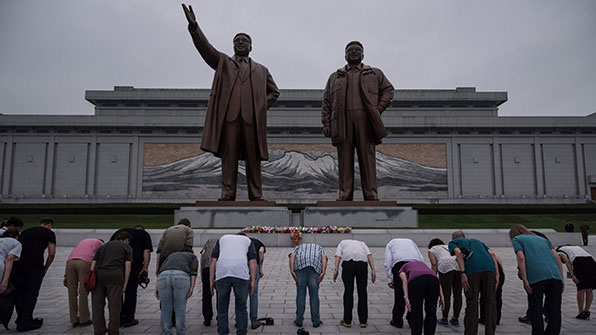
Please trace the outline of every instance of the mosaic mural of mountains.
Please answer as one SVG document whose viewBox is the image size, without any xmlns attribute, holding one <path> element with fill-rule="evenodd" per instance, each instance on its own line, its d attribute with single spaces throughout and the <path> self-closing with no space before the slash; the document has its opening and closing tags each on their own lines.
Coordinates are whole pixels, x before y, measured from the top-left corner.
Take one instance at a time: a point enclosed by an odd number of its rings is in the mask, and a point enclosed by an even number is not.
<svg viewBox="0 0 596 335">
<path fill-rule="evenodd" d="M 270 199 L 331 199 L 337 196 L 338 178 L 337 158 L 336 153 L 317 151 L 297 152 L 299 151 L 270 150 L 270 160 L 262 163 L 262 179 L 264 195 Z M 147 194 L 157 193 L 168 198 L 188 197 L 213 199 L 220 196 L 221 161 L 208 152 L 196 156 L 157 166 L 147 166 L 143 168 L 143 192 Z M 434 198 L 447 193 L 447 169 L 428 167 L 406 160 L 377 152 L 377 182 L 379 186 L 379 195 L 381 199 L 402 198 Z M 246 190 L 245 172 L 243 162 L 239 162 L 238 197 Z M 356 164 L 356 186 L 359 191 L 360 183 L 357 161 Z M 356 192 L 355 197 L 361 197 L 361 192 Z"/>
</svg>

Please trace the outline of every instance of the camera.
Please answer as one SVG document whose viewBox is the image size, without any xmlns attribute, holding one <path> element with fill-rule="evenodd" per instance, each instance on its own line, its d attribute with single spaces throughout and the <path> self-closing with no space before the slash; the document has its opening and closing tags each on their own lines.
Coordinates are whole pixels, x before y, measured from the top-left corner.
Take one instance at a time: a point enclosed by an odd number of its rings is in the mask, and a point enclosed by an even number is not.
<svg viewBox="0 0 596 335">
<path fill-rule="evenodd" d="M 150 280 L 148 276 L 148 272 L 146 271 L 142 271 L 139 273 L 138 280 L 139 286 L 140 286 L 144 289 L 147 287 L 150 282 Z"/>
<path fill-rule="evenodd" d="M 297 334 L 300 335 L 309 335 L 309 332 L 304 329 L 305 328 L 301 328 L 297 330 Z"/>
</svg>

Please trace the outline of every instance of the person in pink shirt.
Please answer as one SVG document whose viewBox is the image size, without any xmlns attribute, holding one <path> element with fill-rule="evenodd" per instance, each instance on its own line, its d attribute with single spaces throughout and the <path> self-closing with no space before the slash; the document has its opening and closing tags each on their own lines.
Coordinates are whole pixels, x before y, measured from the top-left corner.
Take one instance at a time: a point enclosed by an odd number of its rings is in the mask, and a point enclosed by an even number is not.
<svg viewBox="0 0 596 335">
<path fill-rule="evenodd" d="M 403 284 L 404 298 L 408 312 L 407 319 L 411 329 L 411 334 L 422 334 L 423 330 L 425 335 L 434 334 L 436 328 L 437 320 L 436 316 L 437 300 L 439 300 L 442 311 L 444 304 L 444 299 L 439 279 L 434 271 L 427 266 L 424 262 L 418 261 L 410 261 L 402 266 L 398 272 Z M 423 308 L 426 316 L 423 319 Z"/>
<path fill-rule="evenodd" d="M 85 289 L 84 280 L 90 269 L 90 266 L 97 249 L 105 243 L 101 240 L 97 239 L 84 239 L 77 244 L 70 254 L 67 260 L 63 284 L 68 290 L 70 321 L 73 327 L 92 325 L 88 304 L 88 293 Z"/>
</svg>

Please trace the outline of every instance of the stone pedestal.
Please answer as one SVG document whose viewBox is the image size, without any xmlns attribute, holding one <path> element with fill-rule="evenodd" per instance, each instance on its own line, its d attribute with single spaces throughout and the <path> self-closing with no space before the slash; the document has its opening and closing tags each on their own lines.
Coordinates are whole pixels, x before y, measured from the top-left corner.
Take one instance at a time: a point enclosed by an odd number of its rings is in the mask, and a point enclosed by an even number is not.
<svg viewBox="0 0 596 335">
<path fill-rule="evenodd" d="M 204 206 L 197 206 L 195 207 L 183 207 L 175 211 L 175 223 L 182 218 L 190 219 L 192 228 L 229 228 L 234 227 L 243 228 L 249 226 L 259 225 L 276 226 L 286 226 L 299 225 L 299 223 L 295 224 L 292 223 L 292 212 L 285 207 L 279 207 L 267 206 L 263 207 L 255 206 L 238 207 L 226 206 L 216 206 L 212 207 Z"/>
<path fill-rule="evenodd" d="M 365 207 L 367 206 L 330 207 L 306 207 L 302 213 L 303 226 L 321 227 L 328 226 L 349 226 L 353 228 L 389 228 L 418 227 L 418 212 L 410 207 L 401 207 L 393 206 L 389 207 L 375 206 Z"/>
</svg>

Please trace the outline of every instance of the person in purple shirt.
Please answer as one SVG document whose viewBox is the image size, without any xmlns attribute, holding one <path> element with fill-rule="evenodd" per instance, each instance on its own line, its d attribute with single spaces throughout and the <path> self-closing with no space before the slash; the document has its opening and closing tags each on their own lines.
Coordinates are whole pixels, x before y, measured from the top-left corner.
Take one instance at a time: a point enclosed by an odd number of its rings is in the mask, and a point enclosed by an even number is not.
<svg viewBox="0 0 596 335">
<path fill-rule="evenodd" d="M 399 275 L 403 284 L 404 299 L 408 312 L 407 320 L 411 329 L 411 334 L 422 334 L 423 328 L 426 335 L 435 333 L 437 321 L 436 314 L 437 302 L 440 296 L 440 306 L 442 311 L 444 304 L 444 299 L 439 279 L 434 271 L 427 266 L 424 262 L 418 261 L 410 261 L 402 266 L 399 271 Z M 423 317 L 423 310 L 424 308 L 425 317 Z"/>
</svg>

